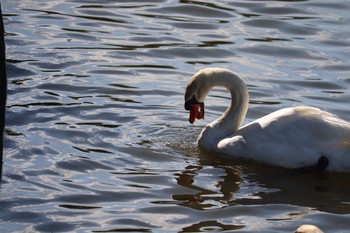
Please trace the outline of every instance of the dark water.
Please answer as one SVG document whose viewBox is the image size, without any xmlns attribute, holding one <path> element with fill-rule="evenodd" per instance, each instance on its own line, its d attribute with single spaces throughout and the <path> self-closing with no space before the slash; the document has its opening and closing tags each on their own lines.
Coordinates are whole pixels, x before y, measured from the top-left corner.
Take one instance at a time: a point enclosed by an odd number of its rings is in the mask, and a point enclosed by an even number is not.
<svg viewBox="0 0 350 233">
<path fill-rule="evenodd" d="M 291 232 L 304 223 L 319 225 L 326 232 L 347 232 L 350 228 L 350 175 L 333 173 L 305 175 L 287 175 L 287 170 L 241 161 L 226 161 L 213 155 L 205 155 L 198 151 L 194 143 L 201 127 L 221 115 L 229 101 L 224 90 L 216 90 L 208 99 L 207 120 L 191 127 L 187 121 L 188 114 L 183 108 L 183 91 L 190 76 L 202 67 L 225 67 L 235 71 L 246 80 L 249 87 L 251 102 L 246 123 L 279 108 L 303 104 L 314 106 L 332 112 L 349 121 L 350 81 L 350 4 L 348 0 L 272 1 L 181 1 L 151 0 L 147 1 L 39 0 L 4 0 L 2 4 L 6 33 L 9 85 L 5 147 L 5 161 L 0 203 L 0 232 L 195 232 L 204 231 L 221 232 Z"/>
</svg>

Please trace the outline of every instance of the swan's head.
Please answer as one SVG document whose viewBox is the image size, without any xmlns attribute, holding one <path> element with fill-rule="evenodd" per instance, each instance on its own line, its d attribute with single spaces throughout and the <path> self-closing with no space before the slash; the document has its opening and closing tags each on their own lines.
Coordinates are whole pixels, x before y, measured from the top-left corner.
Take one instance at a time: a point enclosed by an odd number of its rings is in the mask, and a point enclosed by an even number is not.
<svg viewBox="0 0 350 233">
<path fill-rule="evenodd" d="M 189 121 L 192 125 L 196 119 L 200 119 L 204 118 L 204 104 L 205 98 L 211 89 L 215 86 L 220 86 L 227 87 L 231 81 L 238 78 L 234 73 L 227 69 L 221 68 L 206 68 L 199 71 L 191 77 L 187 85 L 185 92 L 185 109 L 191 112 L 190 113 Z"/>
<path fill-rule="evenodd" d="M 185 92 L 185 104 L 184 106 L 186 110 L 190 111 L 189 121 L 192 125 L 196 119 L 204 119 L 204 101 L 206 96 L 212 87 L 210 78 L 213 74 L 213 68 L 206 68 L 208 69 L 203 69 L 198 72 L 192 76 L 187 85 Z"/>
</svg>

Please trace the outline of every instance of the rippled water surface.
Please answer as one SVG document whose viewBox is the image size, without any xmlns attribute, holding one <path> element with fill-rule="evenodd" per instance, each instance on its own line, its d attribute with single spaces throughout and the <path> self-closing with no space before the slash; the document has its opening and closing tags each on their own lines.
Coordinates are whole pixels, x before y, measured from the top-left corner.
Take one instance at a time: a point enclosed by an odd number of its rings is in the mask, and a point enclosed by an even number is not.
<svg viewBox="0 0 350 233">
<path fill-rule="evenodd" d="M 198 151 L 194 143 L 201 127 L 221 115 L 229 102 L 226 91 L 218 89 L 208 97 L 207 119 L 194 126 L 188 124 L 188 114 L 183 108 L 183 94 L 187 81 L 194 72 L 205 67 L 224 67 L 235 71 L 244 78 L 249 87 L 250 107 L 245 123 L 278 109 L 302 104 L 315 106 L 334 113 L 349 121 L 350 83 L 350 4 L 348 0 L 272 1 L 191 1 L 149 0 L 142 1 L 82 0 L 3 0 L 2 4 L 6 34 L 9 81 L 4 170 L 0 201 L 0 232 L 197 232 L 201 231 L 256 232 L 291 232 L 302 224 L 317 224 L 326 232 L 347 232 L 350 228 L 350 175 L 333 173 L 301 175 L 288 175 L 288 170 L 242 161 L 226 161 L 214 155 L 206 155 Z"/>
</svg>

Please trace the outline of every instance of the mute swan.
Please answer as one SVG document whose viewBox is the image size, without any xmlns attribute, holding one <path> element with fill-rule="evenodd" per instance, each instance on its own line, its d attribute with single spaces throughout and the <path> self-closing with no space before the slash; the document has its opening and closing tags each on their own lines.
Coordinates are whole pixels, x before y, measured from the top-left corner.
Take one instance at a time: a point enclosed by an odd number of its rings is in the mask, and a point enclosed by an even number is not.
<svg viewBox="0 0 350 233">
<path fill-rule="evenodd" d="M 198 146 L 204 150 L 213 151 L 235 158 L 245 158 L 272 165 L 290 168 L 314 168 L 320 170 L 343 172 L 350 172 L 350 123 L 318 108 L 303 106 L 285 108 L 274 112 L 239 128 L 247 112 L 249 99 L 248 90 L 243 80 L 229 70 L 221 68 L 205 68 L 196 73 L 189 81 L 185 91 L 185 109 L 190 111 L 189 121 L 192 125 L 196 119 L 204 119 L 204 100 L 210 90 L 215 86 L 227 87 L 231 94 L 231 104 L 222 116 L 204 128 L 197 139 Z"/>
</svg>

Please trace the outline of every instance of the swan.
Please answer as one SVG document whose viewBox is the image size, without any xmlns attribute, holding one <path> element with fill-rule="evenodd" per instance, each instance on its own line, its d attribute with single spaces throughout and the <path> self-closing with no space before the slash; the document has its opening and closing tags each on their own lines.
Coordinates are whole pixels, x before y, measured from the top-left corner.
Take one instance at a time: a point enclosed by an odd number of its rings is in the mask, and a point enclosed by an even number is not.
<svg viewBox="0 0 350 233">
<path fill-rule="evenodd" d="M 350 123 L 332 114 L 313 107 L 304 106 L 290 107 L 278 110 L 241 127 L 240 126 L 248 110 L 249 97 L 247 87 L 242 79 L 230 70 L 222 68 L 204 68 L 192 76 L 185 90 L 185 109 L 189 111 L 189 121 L 192 125 L 196 119 L 203 119 L 205 114 L 204 107 L 204 102 L 207 95 L 214 86 L 226 87 L 231 93 L 231 104 L 221 117 L 204 127 L 197 140 L 198 146 L 202 149 L 222 154 L 234 158 L 242 158 L 277 166 L 295 169 L 311 169 L 341 172 L 350 172 Z"/>
<path fill-rule="evenodd" d="M 302 224 L 299 228 L 294 231 L 294 233 L 324 233 L 321 229 L 316 226 L 307 224 L 303 225 Z"/>
</svg>

